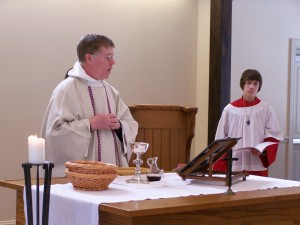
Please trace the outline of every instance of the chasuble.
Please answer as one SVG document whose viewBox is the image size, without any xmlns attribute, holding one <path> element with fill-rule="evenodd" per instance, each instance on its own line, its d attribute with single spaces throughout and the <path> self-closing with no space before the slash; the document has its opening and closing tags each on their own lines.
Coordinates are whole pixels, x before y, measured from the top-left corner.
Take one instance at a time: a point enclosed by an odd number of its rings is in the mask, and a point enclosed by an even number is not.
<svg viewBox="0 0 300 225">
<path fill-rule="evenodd" d="M 95 161 L 100 160 L 104 162 L 116 164 L 123 167 L 128 166 L 128 161 L 131 155 L 130 142 L 134 141 L 138 130 L 138 124 L 133 118 L 128 108 L 121 98 L 119 92 L 105 81 L 97 81 L 86 74 L 78 62 L 76 62 L 72 70 L 68 73 L 69 77 L 61 82 L 54 90 L 50 99 L 44 118 L 41 131 L 41 135 L 46 141 L 46 160 L 53 162 L 55 166 L 53 170 L 53 176 L 65 176 L 65 169 L 64 162 L 72 160 L 88 160 Z M 91 131 L 90 126 L 89 118 L 97 114 L 106 114 L 111 113 L 115 114 L 122 126 L 122 138 L 118 138 L 114 130 L 105 130 Z"/>
</svg>

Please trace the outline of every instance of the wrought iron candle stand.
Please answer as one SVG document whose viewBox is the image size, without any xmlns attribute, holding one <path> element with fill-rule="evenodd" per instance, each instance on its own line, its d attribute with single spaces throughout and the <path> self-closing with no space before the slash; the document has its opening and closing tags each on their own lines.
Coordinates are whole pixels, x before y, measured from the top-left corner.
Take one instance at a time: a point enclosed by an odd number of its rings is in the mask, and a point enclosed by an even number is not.
<svg viewBox="0 0 300 225">
<path fill-rule="evenodd" d="M 27 225 L 33 225 L 33 215 L 32 200 L 31 177 L 30 168 L 31 170 L 32 166 L 36 166 L 36 225 L 39 225 L 40 221 L 39 210 L 40 212 L 39 203 L 39 167 L 42 166 L 45 171 L 44 176 L 44 191 L 43 196 L 42 219 L 42 225 L 48 225 L 49 215 L 50 192 L 51 180 L 52 172 L 52 168 L 54 168 L 54 164 L 49 162 L 41 163 L 36 164 L 27 162 L 28 163 L 23 163 L 22 166 L 24 170 L 25 184 L 26 203 L 27 209 Z"/>
</svg>

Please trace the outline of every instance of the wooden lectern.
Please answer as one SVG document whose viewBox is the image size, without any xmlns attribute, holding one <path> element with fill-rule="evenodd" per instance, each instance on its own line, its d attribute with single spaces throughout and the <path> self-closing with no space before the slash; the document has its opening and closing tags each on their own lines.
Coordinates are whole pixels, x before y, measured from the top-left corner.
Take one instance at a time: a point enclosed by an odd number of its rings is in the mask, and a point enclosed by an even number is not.
<svg viewBox="0 0 300 225">
<path fill-rule="evenodd" d="M 198 109 L 195 107 L 191 107 L 176 105 L 165 105 L 143 104 L 136 105 L 130 105 L 129 108 L 134 119 L 137 121 L 139 126 L 136 141 L 146 142 L 150 144 L 146 153 L 141 156 L 145 163 L 147 158 L 158 157 L 158 167 L 164 169 L 164 171 L 172 171 L 180 163 L 188 163 L 190 159 L 191 144 L 194 136 L 194 132 L 196 115 Z M 133 163 L 133 155 L 129 162 L 130 166 L 135 166 Z"/>
<path fill-rule="evenodd" d="M 184 180 L 188 178 L 192 179 L 203 180 L 219 181 L 223 181 L 229 186 L 231 185 L 231 181 L 241 178 L 245 180 L 248 175 L 246 171 L 232 172 L 231 164 L 233 160 L 239 160 L 233 158 L 231 153 L 232 147 L 236 145 L 238 140 L 242 138 L 226 138 L 224 139 L 220 139 L 213 142 L 205 149 L 191 161 L 187 164 L 177 169 L 178 175 Z M 228 167 L 227 172 L 217 171 L 213 171 L 213 164 L 227 152 Z"/>
</svg>

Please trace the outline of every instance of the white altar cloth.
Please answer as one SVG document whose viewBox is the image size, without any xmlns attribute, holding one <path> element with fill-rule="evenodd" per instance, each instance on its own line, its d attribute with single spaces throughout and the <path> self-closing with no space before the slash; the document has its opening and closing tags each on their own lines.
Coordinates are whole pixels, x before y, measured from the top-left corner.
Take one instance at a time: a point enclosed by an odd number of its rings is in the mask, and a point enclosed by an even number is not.
<svg viewBox="0 0 300 225">
<path fill-rule="evenodd" d="M 51 186 L 49 218 L 49 225 L 98 225 L 98 208 L 99 204 L 103 203 L 124 202 L 134 200 L 156 199 L 207 194 L 225 193 L 228 188 L 223 182 L 192 180 L 183 181 L 176 173 L 167 173 L 161 181 L 148 184 L 127 184 L 125 181 L 133 176 L 120 176 L 111 183 L 108 190 L 102 191 L 82 191 L 74 189 L 71 184 L 57 184 Z M 300 186 L 300 182 L 280 179 L 262 177 L 250 175 L 246 181 L 239 180 L 234 182 L 231 188 L 234 192 L 273 188 Z M 33 206 L 35 210 L 35 201 L 36 186 L 32 186 Z M 43 185 L 40 188 L 40 199 L 42 199 L 43 189 Z M 43 206 L 41 201 L 40 206 Z M 36 218 L 34 214 L 34 220 Z"/>
</svg>

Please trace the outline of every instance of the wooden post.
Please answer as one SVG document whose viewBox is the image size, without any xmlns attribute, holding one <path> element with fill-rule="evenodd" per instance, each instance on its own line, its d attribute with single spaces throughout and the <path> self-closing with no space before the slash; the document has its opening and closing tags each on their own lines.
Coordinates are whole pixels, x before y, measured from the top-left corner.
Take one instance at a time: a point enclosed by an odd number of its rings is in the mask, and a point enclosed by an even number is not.
<svg viewBox="0 0 300 225">
<path fill-rule="evenodd" d="M 210 37 L 210 54 L 209 77 L 209 101 L 208 124 L 208 143 L 211 143 L 214 139 L 216 130 L 218 123 L 220 117 L 224 107 L 230 102 L 230 93 L 231 71 L 231 45 L 232 11 L 232 0 L 211 0 L 211 14 Z"/>
</svg>

